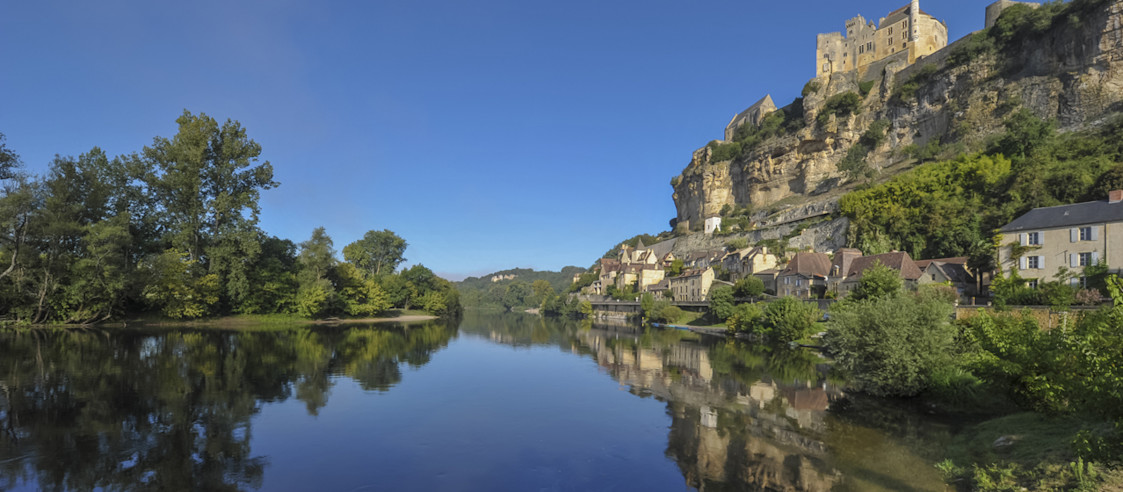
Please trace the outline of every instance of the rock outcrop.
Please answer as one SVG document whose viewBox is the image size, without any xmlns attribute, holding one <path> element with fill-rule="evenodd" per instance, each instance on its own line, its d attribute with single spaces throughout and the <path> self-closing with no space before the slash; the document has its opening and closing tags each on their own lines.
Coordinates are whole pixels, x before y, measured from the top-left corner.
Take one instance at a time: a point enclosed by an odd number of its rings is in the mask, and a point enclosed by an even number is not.
<svg viewBox="0 0 1123 492">
<path fill-rule="evenodd" d="M 807 200 L 827 199 L 847 181 L 837 166 L 872 123 L 882 120 L 890 123 L 884 141 L 870 152 L 866 160 L 875 169 L 893 168 L 908 158 L 900 151 L 909 145 L 926 146 L 930 141 L 961 150 L 978 149 L 987 138 L 1002 131 L 1005 116 L 1023 106 L 1039 117 L 1056 120 L 1062 132 L 1096 125 L 1123 109 L 1123 0 L 1099 1 L 1091 11 L 1081 13 L 1079 21 L 1057 22 L 1042 35 L 1026 41 L 1013 53 L 1008 49 L 972 57 L 962 55 L 972 42 L 971 35 L 908 67 L 901 63 L 890 64 L 871 81 L 860 81 L 854 71 L 813 79 L 802 102 L 804 127 L 769 139 L 731 160 L 715 161 L 711 145 L 695 151 L 690 163 L 673 182 L 679 232 L 700 230 L 704 219 L 719 215 L 723 209 L 750 206 L 755 210 L 781 208 Z M 857 111 L 850 115 L 818 117 L 831 97 L 849 92 L 859 93 L 868 88 Z"/>
</svg>

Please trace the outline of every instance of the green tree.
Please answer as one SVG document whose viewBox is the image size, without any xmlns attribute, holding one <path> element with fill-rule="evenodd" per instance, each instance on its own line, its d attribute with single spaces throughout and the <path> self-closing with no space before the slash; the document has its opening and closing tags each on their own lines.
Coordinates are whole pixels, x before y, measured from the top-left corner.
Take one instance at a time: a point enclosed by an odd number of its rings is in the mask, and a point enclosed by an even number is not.
<svg viewBox="0 0 1123 492">
<path fill-rule="evenodd" d="M 683 260 L 677 258 L 672 261 L 671 267 L 667 271 L 667 275 L 671 277 L 682 275 L 681 274 L 684 268 L 684 264 Z"/>
<path fill-rule="evenodd" d="M 858 285 L 848 298 L 855 301 L 893 297 L 899 295 L 902 290 L 902 280 L 898 272 L 878 262 L 864 271 Z"/>
<path fill-rule="evenodd" d="M 6 136 L 0 131 L 0 181 L 11 179 L 15 177 L 16 171 L 21 165 L 20 159 L 19 155 L 7 147 L 6 140 Z"/>
<path fill-rule="evenodd" d="M 785 297 L 770 303 L 765 307 L 763 315 L 764 320 L 771 328 L 772 335 L 776 342 L 786 343 L 802 339 L 812 334 L 817 320 L 821 317 L 821 313 L 816 306 L 793 297 Z"/>
<path fill-rule="evenodd" d="M 246 132 L 238 122 L 229 120 L 222 124 L 202 113 L 195 115 L 186 110 L 177 120 L 178 132 L 172 139 L 156 137 L 152 145 L 143 149 L 142 156 L 152 171 L 145 174 L 148 188 L 161 205 L 161 228 L 167 232 L 166 239 L 171 248 L 187 253 L 191 260 L 200 261 L 210 273 L 217 275 L 225 295 L 237 303 L 249 295 L 251 288 L 246 265 L 260 253 L 256 225 L 258 220 L 260 192 L 277 186 L 273 179 L 273 170 L 269 161 L 257 163 L 262 148 L 247 136 Z"/>
<path fill-rule="evenodd" d="M 340 295 L 344 304 L 345 313 L 354 316 L 374 316 L 382 313 L 390 308 L 389 296 L 381 287 L 375 278 L 364 274 L 351 263 L 342 263 L 337 268 L 337 274 L 340 280 Z"/>
<path fill-rule="evenodd" d="M 870 296 L 860 300 L 836 304 L 827 323 L 825 342 L 840 368 L 849 372 L 853 384 L 860 390 L 876 395 L 913 396 L 929 388 L 932 374 L 954 363 L 956 329 L 951 324 L 952 304 L 935 296 L 909 295 Z"/>
<path fill-rule="evenodd" d="M 509 284 L 506 288 L 502 298 L 502 304 L 507 311 L 513 310 L 513 308 L 526 306 L 527 299 L 533 295 L 529 286 L 523 282 L 516 281 Z"/>
<path fill-rule="evenodd" d="M 199 318 L 209 315 L 213 306 L 217 303 L 220 290 L 217 275 L 200 273 L 201 266 L 197 260 L 191 259 L 189 253 L 173 250 L 168 250 L 141 265 L 149 277 L 142 294 L 146 301 L 152 306 L 159 309 L 165 316 L 175 319 L 185 319 Z"/>
<path fill-rule="evenodd" d="M 384 271 L 391 273 L 405 260 L 404 253 L 408 246 L 407 242 L 390 230 L 376 231 L 372 230 L 365 233 L 363 238 L 347 245 L 343 250 L 344 258 L 360 269 L 374 276 L 380 276 Z"/>
<path fill-rule="evenodd" d="M 770 328 L 766 326 L 762 323 L 763 311 L 757 304 L 749 303 L 744 303 L 736 306 L 732 315 L 726 321 L 727 329 L 732 332 L 736 332 L 753 333 L 761 335 L 765 335 L 771 332 Z"/>
<path fill-rule="evenodd" d="M 754 276 L 748 276 L 738 281 L 734 287 L 734 296 L 740 298 L 750 298 L 759 296 L 764 293 L 765 287 L 763 280 Z"/>
<path fill-rule="evenodd" d="M 717 319 L 721 321 L 726 321 L 729 317 L 733 315 L 735 306 L 734 299 L 734 288 L 726 286 L 720 286 L 710 289 L 710 310 Z"/>
<path fill-rule="evenodd" d="M 310 239 L 300 244 L 300 252 L 298 258 L 300 269 L 297 276 L 298 284 L 295 301 L 297 313 L 305 317 L 321 317 L 335 312 L 340 300 L 335 286 L 328 276 L 335 274 L 336 260 L 332 240 L 323 227 L 319 227 L 314 230 Z"/>
</svg>

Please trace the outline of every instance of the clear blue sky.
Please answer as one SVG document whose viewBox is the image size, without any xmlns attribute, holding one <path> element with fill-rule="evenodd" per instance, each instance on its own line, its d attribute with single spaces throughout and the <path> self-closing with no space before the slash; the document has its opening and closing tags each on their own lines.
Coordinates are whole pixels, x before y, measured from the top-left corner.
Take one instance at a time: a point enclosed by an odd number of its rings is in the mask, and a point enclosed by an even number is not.
<svg viewBox="0 0 1123 492">
<path fill-rule="evenodd" d="M 261 227 L 270 234 L 302 242 L 316 226 L 326 226 L 338 250 L 370 229 L 391 229 L 409 241 L 408 264 L 421 263 L 452 279 L 512 267 L 555 269 L 571 264 L 586 266 L 623 238 L 666 230 L 675 213 L 669 182 L 688 163 L 693 150 L 720 136 L 731 116 L 770 92 L 779 106 L 790 102 L 813 75 L 815 33 L 841 31 L 844 20 L 858 13 L 875 20 L 907 2 L 899 0 L 769 2 L 713 0 L 574 0 L 560 3 L 522 0 L 423 0 L 344 2 L 327 0 L 57 1 L 3 1 L 0 13 L 0 129 L 31 171 L 42 174 L 55 154 L 76 156 L 98 145 L 113 156 L 138 151 L 156 136 L 172 137 L 183 109 L 240 121 L 274 167 L 280 187 L 263 193 Z M 952 40 L 982 27 L 986 1 L 928 0 L 921 8 L 948 23 Z"/>
</svg>

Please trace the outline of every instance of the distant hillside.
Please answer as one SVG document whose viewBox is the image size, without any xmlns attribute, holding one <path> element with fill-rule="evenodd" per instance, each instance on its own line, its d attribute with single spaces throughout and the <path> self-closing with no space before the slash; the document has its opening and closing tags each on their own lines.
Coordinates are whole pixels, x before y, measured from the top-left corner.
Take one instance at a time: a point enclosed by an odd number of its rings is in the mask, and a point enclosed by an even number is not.
<svg viewBox="0 0 1123 492">
<path fill-rule="evenodd" d="M 460 282 L 454 284 L 459 290 L 472 289 L 486 291 L 497 285 L 504 286 L 514 282 L 522 282 L 530 285 L 537 280 L 545 280 L 550 283 L 556 292 L 562 292 L 569 287 L 575 274 L 582 273 L 587 269 L 575 266 L 566 266 L 560 272 L 548 271 L 536 271 L 532 269 L 523 269 L 519 268 L 499 271 L 494 273 L 478 277 L 469 277 Z"/>
</svg>

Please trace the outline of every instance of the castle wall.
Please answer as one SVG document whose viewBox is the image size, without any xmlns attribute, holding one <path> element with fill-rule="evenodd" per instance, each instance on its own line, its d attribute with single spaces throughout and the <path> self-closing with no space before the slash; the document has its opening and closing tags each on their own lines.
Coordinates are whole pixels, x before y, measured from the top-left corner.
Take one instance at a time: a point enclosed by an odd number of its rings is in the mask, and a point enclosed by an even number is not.
<svg viewBox="0 0 1123 492">
<path fill-rule="evenodd" d="M 891 13 L 876 24 L 867 21 L 861 15 L 846 21 L 846 33 L 830 33 L 817 35 L 816 62 L 816 77 L 855 70 L 865 73 L 870 66 L 890 57 L 897 57 L 905 51 L 908 64 L 936 52 L 948 44 L 947 26 L 928 14 L 920 13 L 916 21 L 917 26 L 912 26 L 909 7 L 904 7 Z M 910 40 L 913 27 L 918 28 L 917 41 Z"/>
</svg>

